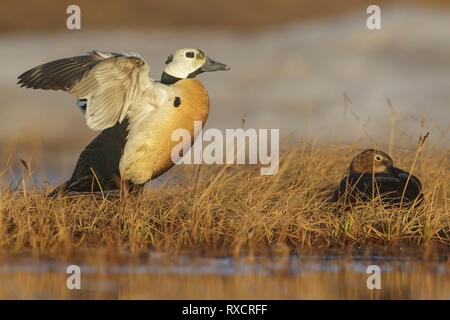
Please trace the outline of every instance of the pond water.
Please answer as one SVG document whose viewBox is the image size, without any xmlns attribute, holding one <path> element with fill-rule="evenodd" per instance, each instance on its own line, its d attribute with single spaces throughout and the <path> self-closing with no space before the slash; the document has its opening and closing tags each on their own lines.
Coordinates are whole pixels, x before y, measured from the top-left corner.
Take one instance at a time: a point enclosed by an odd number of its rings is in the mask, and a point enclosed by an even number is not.
<svg viewBox="0 0 450 320">
<path fill-rule="evenodd" d="M 83 260 L 79 256 L 74 262 L 39 259 L 28 256 L 15 257 L 0 260 L 0 298 L 38 298 L 75 299 L 79 298 L 134 299 L 331 299 L 450 299 L 450 266 L 447 254 L 425 261 L 413 255 L 372 255 L 362 254 L 294 255 L 283 257 L 258 256 L 241 258 L 223 257 L 195 257 L 188 255 L 173 256 L 155 252 L 146 252 L 135 259 L 104 259 L 100 258 Z M 69 290 L 66 285 L 67 278 L 72 275 L 66 273 L 68 265 L 80 266 L 81 290 Z M 368 289 L 368 278 L 375 274 L 373 270 L 379 268 L 380 289 Z"/>
</svg>

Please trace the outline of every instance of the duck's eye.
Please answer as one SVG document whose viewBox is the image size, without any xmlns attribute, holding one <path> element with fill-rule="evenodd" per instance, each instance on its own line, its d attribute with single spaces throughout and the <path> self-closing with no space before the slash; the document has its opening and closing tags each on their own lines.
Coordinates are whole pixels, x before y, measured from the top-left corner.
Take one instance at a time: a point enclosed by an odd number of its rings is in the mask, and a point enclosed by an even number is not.
<svg viewBox="0 0 450 320">
<path fill-rule="evenodd" d="M 190 58 L 194 58 L 195 55 L 194 52 L 190 51 L 185 53 L 186 57 Z"/>
<path fill-rule="evenodd" d="M 376 161 L 381 161 L 382 159 L 383 158 L 379 155 L 376 155 L 375 158 Z"/>
</svg>

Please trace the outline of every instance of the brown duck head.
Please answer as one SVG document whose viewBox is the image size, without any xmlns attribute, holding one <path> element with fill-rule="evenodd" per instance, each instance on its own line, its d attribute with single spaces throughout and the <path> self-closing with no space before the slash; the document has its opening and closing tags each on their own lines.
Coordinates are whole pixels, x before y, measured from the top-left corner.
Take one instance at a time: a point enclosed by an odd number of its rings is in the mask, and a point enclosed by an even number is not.
<svg viewBox="0 0 450 320">
<path fill-rule="evenodd" d="M 393 165 L 393 161 L 390 156 L 383 152 L 379 150 L 373 149 L 367 149 L 354 157 L 351 162 L 349 170 L 351 174 L 357 174 L 368 173 L 372 174 L 383 173 L 388 173 L 391 169 Z"/>
</svg>

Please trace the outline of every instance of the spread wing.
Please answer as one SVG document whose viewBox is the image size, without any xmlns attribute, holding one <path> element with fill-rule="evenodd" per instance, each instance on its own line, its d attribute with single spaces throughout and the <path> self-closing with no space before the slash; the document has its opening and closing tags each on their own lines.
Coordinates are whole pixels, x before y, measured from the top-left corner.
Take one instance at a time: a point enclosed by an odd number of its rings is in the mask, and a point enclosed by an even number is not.
<svg viewBox="0 0 450 320">
<path fill-rule="evenodd" d="M 130 55 L 119 53 L 112 53 L 93 51 L 86 55 L 56 60 L 36 67 L 24 73 L 18 77 L 18 84 L 27 88 L 51 90 L 64 90 L 80 99 L 87 99 L 86 120 L 88 127 L 94 130 L 103 130 L 123 121 L 131 105 L 141 105 L 152 96 L 153 85 L 154 81 L 148 77 L 149 68 L 147 63 L 137 55 Z"/>
</svg>

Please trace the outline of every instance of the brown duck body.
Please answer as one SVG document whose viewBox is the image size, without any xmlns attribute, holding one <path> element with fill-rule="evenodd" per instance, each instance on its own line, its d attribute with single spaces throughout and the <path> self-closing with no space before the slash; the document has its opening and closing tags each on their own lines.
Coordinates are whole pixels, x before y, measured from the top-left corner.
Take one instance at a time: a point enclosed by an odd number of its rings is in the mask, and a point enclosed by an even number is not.
<svg viewBox="0 0 450 320">
<path fill-rule="evenodd" d="M 172 150 L 180 141 L 172 141 L 171 137 L 173 132 L 178 129 L 186 129 L 190 134 L 193 140 L 185 142 L 192 145 L 195 135 L 199 133 L 194 133 L 194 121 L 201 121 L 203 126 L 208 117 L 209 109 L 209 100 L 207 92 L 201 82 L 195 79 L 183 79 L 170 86 L 171 92 L 170 96 L 175 97 L 161 108 L 153 111 L 151 121 L 141 121 L 130 130 L 120 163 L 120 171 L 122 179 L 137 184 L 141 184 L 160 175 L 174 165 L 171 156 Z"/>
<path fill-rule="evenodd" d="M 194 132 L 194 121 L 201 121 L 203 126 L 207 119 L 209 112 L 209 98 L 206 90 L 200 81 L 193 79 L 182 79 L 169 86 L 169 97 L 175 97 L 174 99 L 170 99 L 159 108 L 152 111 L 151 119 L 144 118 L 130 126 L 129 119 L 101 132 L 85 149 L 81 154 L 71 178 L 56 190 L 56 192 L 68 192 L 72 191 L 83 192 L 96 191 L 105 190 L 112 190 L 120 188 L 121 181 L 127 182 L 131 187 L 140 186 L 164 173 L 174 165 L 171 156 L 172 148 L 180 142 L 171 140 L 173 131 L 177 129 L 186 129 L 190 134 L 193 140 L 184 142 L 191 146 L 198 132 Z"/>
</svg>

